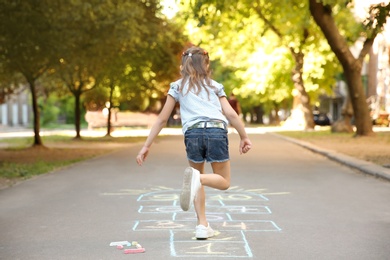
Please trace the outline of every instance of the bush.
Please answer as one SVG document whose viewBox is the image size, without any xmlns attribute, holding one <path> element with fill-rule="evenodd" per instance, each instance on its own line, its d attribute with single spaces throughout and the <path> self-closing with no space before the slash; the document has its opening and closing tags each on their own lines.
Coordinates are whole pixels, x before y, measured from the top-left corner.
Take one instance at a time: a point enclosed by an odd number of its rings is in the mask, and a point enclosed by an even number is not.
<svg viewBox="0 0 390 260">
<path fill-rule="evenodd" d="M 54 96 L 50 96 L 46 98 L 40 98 L 38 101 L 39 106 L 40 110 L 40 115 L 41 119 L 40 121 L 42 127 L 51 123 L 57 123 L 58 117 L 60 113 L 60 109 L 57 104 L 57 98 Z"/>
</svg>

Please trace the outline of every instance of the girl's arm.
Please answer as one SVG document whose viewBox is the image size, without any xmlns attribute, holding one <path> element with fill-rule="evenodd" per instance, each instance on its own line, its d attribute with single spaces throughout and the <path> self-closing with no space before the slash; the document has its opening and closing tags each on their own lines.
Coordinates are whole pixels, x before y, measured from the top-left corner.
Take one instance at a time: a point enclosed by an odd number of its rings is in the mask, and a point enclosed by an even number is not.
<svg viewBox="0 0 390 260">
<path fill-rule="evenodd" d="M 240 118 L 231 106 L 226 97 L 220 97 L 220 101 L 222 108 L 223 111 L 226 117 L 230 123 L 237 131 L 241 139 L 239 149 L 240 154 L 248 152 L 251 148 L 252 144 L 248 137 L 243 123 Z"/>
<path fill-rule="evenodd" d="M 145 160 L 148 155 L 150 146 L 151 146 L 154 140 L 158 135 L 162 129 L 166 124 L 175 106 L 176 102 L 174 98 L 172 96 L 168 95 L 166 101 L 162 110 L 158 116 L 150 131 L 149 135 L 146 140 L 143 147 L 141 149 L 136 158 L 137 163 L 141 166 L 142 164 Z"/>
</svg>

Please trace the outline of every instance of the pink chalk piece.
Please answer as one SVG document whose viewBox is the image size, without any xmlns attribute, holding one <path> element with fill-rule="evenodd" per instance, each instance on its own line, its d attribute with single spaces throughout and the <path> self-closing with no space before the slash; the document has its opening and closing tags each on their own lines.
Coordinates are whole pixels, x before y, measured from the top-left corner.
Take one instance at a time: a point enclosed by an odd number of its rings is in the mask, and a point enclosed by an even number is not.
<svg viewBox="0 0 390 260">
<path fill-rule="evenodd" d="M 124 250 L 124 254 L 130 254 L 143 253 L 145 252 L 145 248 L 138 248 L 134 249 L 126 249 Z"/>
<path fill-rule="evenodd" d="M 117 245 L 117 249 L 123 249 L 125 247 L 122 245 Z"/>
</svg>

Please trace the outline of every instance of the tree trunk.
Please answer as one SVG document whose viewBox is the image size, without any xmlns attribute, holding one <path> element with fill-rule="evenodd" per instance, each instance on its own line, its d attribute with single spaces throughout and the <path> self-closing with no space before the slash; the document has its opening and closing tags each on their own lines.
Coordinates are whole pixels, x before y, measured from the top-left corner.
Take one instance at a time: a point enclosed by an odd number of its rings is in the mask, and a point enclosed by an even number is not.
<svg viewBox="0 0 390 260">
<path fill-rule="evenodd" d="M 364 92 L 363 84 L 361 76 L 361 69 L 363 65 L 359 64 L 358 68 L 354 68 L 354 66 L 345 68 L 344 70 L 349 91 L 349 95 L 351 102 L 353 110 L 354 118 L 356 129 L 356 135 L 358 136 L 373 135 L 372 125 L 372 121 L 370 116 L 369 111 L 368 105 L 366 101 L 366 96 Z"/>
<path fill-rule="evenodd" d="M 107 126 L 107 129 L 106 136 L 111 136 L 112 130 L 111 121 L 112 115 L 111 102 L 108 108 Z"/>
<path fill-rule="evenodd" d="M 114 86 L 113 82 L 111 83 L 110 84 L 109 102 L 108 112 L 107 125 L 107 131 L 106 136 L 111 136 L 112 129 L 111 125 L 112 109 L 112 102 L 113 94 L 115 86 Z"/>
<path fill-rule="evenodd" d="M 263 118 L 264 112 L 262 106 L 260 105 L 261 106 L 256 106 L 253 108 L 253 112 L 256 116 L 256 119 L 254 123 L 259 124 L 263 124 Z"/>
<path fill-rule="evenodd" d="M 353 129 L 351 123 L 352 118 L 353 114 L 353 110 L 349 95 L 349 93 L 345 98 L 344 96 L 344 101 L 341 114 L 341 118 L 332 124 L 331 131 L 332 132 L 336 133 L 336 132 L 340 133 L 341 132 L 352 133 Z"/>
<path fill-rule="evenodd" d="M 295 89 L 299 92 L 298 96 L 300 104 L 298 106 L 297 113 L 293 113 L 289 120 L 292 125 L 299 125 L 302 123 L 304 126 L 304 130 L 313 129 L 315 125 L 313 117 L 311 108 L 310 99 L 305 89 L 303 79 L 302 77 L 304 60 L 304 55 L 301 49 L 297 52 L 294 47 L 288 47 L 293 57 L 295 62 L 295 66 L 292 72 L 292 78 Z M 267 19 L 259 5 L 256 4 L 254 8 L 259 16 L 265 23 L 280 39 L 284 38 L 282 33 L 276 28 L 271 20 Z M 300 42 L 300 48 L 302 48 L 306 41 L 309 37 L 309 31 L 307 27 L 303 27 Z"/>
<path fill-rule="evenodd" d="M 75 99 L 75 123 L 76 137 L 75 135 L 74 139 L 81 139 L 80 131 L 81 129 L 80 124 L 81 126 L 81 115 L 80 102 L 81 92 L 77 91 L 75 91 L 73 92 Z"/>
<path fill-rule="evenodd" d="M 310 98 L 305 89 L 303 80 L 302 76 L 304 60 L 304 55 L 301 51 L 298 53 L 292 53 L 293 56 L 295 61 L 295 66 L 292 72 L 292 78 L 294 85 L 295 88 L 298 92 L 298 97 L 300 102 L 302 106 L 301 107 L 303 113 L 304 119 L 304 130 L 313 129 L 315 125 L 313 117 L 312 110 L 310 102 Z"/>
<path fill-rule="evenodd" d="M 34 141 L 33 146 L 43 146 L 43 144 L 42 140 L 40 136 L 40 112 L 38 106 L 36 91 L 35 86 L 35 80 L 28 80 L 31 93 L 32 97 L 33 120 L 34 136 Z"/>
<path fill-rule="evenodd" d="M 366 40 L 361 51 L 358 58 L 355 58 L 351 52 L 345 39 L 341 36 L 332 16 L 331 9 L 329 6 L 324 6 L 321 2 L 317 2 L 317 0 L 309 0 L 310 6 L 310 11 L 316 23 L 320 27 L 332 50 L 335 54 L 342 65 L 352 104 L 356 128 L 356 135 L 361 136 L 373 134 L 371 118 L 370 118 L 368 106 L 366 102 L 366 98 L 363 87 L 363 83 L 361 78 L 361 74 L 363 59 L 366 55 L 371 47 L 374 39 L 372 38 Z"/>
</svg>

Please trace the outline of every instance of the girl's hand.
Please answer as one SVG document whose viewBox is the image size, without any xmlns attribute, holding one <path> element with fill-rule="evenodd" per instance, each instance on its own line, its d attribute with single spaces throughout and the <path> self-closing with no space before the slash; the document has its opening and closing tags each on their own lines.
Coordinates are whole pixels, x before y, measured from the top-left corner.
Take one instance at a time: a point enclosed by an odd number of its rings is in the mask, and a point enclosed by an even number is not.
<svg viewBox="0 0 390 260">
<path fill-rule="evenodd" d="M 245 139 L 241 139 L 239 149 L 240 154 L 245 153 L 246 153 L 251 149 L 252 145 L 251 140 L 250 142 L 249 138 L 243 138 Z"/>
<path fill-rule="evenodd" d="M 136 160 L 139 166 L 142 166 L 143 162 L 145 161 L 147 157 L 149 152 L 149 148 L 144 146 L 143 146 L 139 153 L 138 154 L 136 158 Z"/>
</svg>

